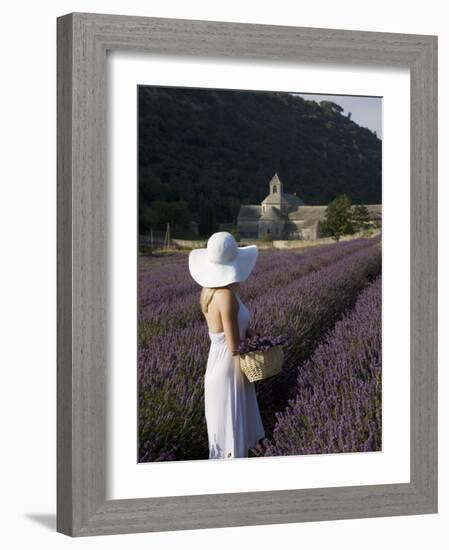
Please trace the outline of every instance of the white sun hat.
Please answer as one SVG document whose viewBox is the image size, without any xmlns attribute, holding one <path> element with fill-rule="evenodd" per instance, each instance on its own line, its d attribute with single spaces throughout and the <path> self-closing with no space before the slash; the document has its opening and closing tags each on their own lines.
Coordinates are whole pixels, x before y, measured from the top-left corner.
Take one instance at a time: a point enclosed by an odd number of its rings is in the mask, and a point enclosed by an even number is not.
<svg viewBox="0 0 449 550">
<path fill-rule="evenodd" d="M 204 287 L 222 287 L 234 282 L 242 282 L 248 277 L 255 265 L 258 255 L 258 249 L 256 245 L 251 245 L 239 247 L 233 235 L 228 232 L 223 231 L 212 234 L 208 240 L 206 248 L 193 249 L 189 255 L 189 270 L 192 277 L 198 284 Z"/>
</svg>

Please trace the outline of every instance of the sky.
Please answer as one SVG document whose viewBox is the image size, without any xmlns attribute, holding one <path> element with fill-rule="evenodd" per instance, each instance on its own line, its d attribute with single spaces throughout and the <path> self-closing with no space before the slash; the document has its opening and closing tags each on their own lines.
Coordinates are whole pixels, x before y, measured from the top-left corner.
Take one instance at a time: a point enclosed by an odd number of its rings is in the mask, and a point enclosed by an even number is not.
<svg viewBox="0 0 449 550">
<path fill-rule="evenodd" d="M 332 101 L 341 106 L 344 110 L 342 114 L 346 115 L 351 111 L 351 119 L 360 126 L 368 128 L 376 132 L 377 136 L 382 139 L 382 97 L 339 95 L 331 95 L 309 94 L 298 93 L 293 95 L 299 95 L 305 99 L 319 102 L 323 100 Z"/>
</svg>

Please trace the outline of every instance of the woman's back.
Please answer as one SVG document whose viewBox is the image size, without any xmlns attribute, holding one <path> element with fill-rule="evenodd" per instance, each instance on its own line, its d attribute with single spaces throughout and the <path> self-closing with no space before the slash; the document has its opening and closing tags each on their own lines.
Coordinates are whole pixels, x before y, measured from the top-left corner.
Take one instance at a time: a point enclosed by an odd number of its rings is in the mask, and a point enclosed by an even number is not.
<svg viewBox="0 0 449 550">
<path fill-rule="evenodd" d="M 250 317 L 249 311 L 245 304 L 243 303 L 238 295 L 235 295 L 236 305 L 237 310 L 236 319 L 240 339 L 244 339 L 246 334 L 246 330 L 249 325 Z M 215 303 L 212 310 L 206 319 L 207 321 L 209 334 L 224 334 L 224 329 L 219 308 L 219 306 Z"/>
<path fill-rule="evenodd" d="M 225 328 L 223 322 L 223 315 L 230 313 L 233 320 L 238 326 L 238 332 L 241 339 L 245 337 L 246 329 L 249 323 L 249 310 L 243 303 L 240 298 L 238 292 L 231 288 L 216 288 L 204 313 L 208 327 L 209 334 L 220 334 L 225 332 Z"/>
<path fill-rule="evenodd" d="M 220 310 L 220 302 L 222 302 L 220 294 L 224 293 L 230 295 L 227 297 L 223 296 L 224 299 L 232 299 L 232 290 L 223 288 L 225 289 L 215 289 L 211 299 L 207 307 L 207 311 L 204 313 L 208 327 L 210 333 L 218 333 L 223 332 L 223 327 L 222 318 Z"/>
</svg>

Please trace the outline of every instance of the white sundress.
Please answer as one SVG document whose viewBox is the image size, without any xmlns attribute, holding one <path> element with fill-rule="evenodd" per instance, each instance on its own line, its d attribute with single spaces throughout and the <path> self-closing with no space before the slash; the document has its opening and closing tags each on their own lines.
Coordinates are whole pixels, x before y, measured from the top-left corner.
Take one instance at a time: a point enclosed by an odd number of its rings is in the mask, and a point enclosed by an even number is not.
<svg viewBox="0 0 449 550">
<path fill-rule="evenodd" d="M 265 434 L 258 405 L 254 384 L 249 381 L 236 363 L 236 359 L 228 349 L 224 332 L 214 333 L 209 332 L 211 343 L 207 363 L 204 381 L 205 413 L 208 434 L 209 448 L 209 459 L 222 458 L 239 458 L 248 456 L 248 449 L 255 446 L 260 439 L 264 438 Z M 240 338 L 244 339 L 249 322 L 249 310 L 242 302 L 239 296 L 235 294 L 239 303 L 238 319 Z"/>
</svg>

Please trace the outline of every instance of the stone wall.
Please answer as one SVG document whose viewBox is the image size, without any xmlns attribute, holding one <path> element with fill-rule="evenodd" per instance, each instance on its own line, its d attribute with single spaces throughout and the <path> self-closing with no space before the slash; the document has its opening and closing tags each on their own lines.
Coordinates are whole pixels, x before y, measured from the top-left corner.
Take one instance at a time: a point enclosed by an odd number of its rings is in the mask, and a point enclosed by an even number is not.
<svg viewBox="0 0 449 550">
<path fill-rule="evenodd" d="M 256 244 L 259 249 L 303 249 L 336 242 L 330 237 L 326 237 L 324 238 L 313 239 L 285 240 L 275 240 L 270 242 L 266 242 L 255 239 L 246 239 L 242 238 L 238 244 L 243 245 Z M 203 248 L 207 246 L 207 240 L 194 240 L 172 239 L 172 243 L 183 248 Z M 344 241 L 356 239 L 364 236 L 362 232 L 361 232 L 350 235 L 341 236 L 340 241 Z M 381 231 L 377 230 L 373 232 L 372 237 L 380 233 Z"/>
</svg>

